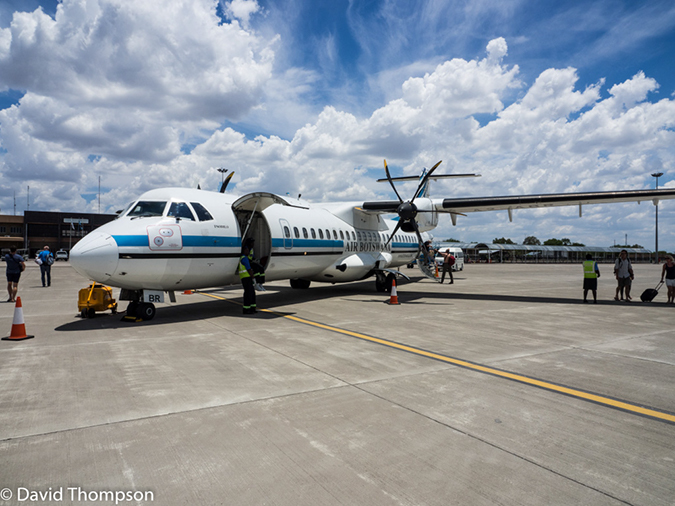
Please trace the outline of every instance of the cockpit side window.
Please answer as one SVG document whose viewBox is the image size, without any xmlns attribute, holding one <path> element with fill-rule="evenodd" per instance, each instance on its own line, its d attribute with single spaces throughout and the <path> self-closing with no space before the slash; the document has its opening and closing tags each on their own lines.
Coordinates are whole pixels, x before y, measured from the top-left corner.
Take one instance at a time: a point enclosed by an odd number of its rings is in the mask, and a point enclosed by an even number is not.
<svg viewBox="0 0 675 506">
<path fill-rule="evenodd" d="M 162 216 L 167 203 L 168 202 L 146 201 L 138 201 L 132 208 L 127 216 L 134 217 L 143 217 Z"/>
<path fill-rule="evenodd" d="M 196 221 L 191 211 L 188 206 L 185 202 L 172 202 L 167 215 L 168 216 L 187 220 Z"/>
<path fill-rule="evenodd" d="M 200 221 L 209 221 L 214 219 L 207 209 L 201 204 L 196 202 L 190 202 L 197 215 Z"/>
</svg>

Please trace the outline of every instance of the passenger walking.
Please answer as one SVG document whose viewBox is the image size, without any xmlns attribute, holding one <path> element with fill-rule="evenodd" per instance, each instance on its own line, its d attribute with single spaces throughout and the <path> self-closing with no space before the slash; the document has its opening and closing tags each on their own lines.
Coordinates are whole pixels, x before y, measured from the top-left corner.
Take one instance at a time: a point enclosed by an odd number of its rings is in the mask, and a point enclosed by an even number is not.
<svg viewBox="0 0 675 506">
<path fill-rule="evenodd" d="M 251 237 L 245 241 L 245 242 L 242 248 L 238 271 L 241 282 L 244 290 L 243 303 L 243 314 L 253 314 L 257 313 L 256 304 L 256 296 L 254 286 L 254 273 L 250 264 L 249 255 L 253 247 L 254 241 Z"/>
<path fill-rule="evenodd" d="M 630 302 L 632 299 L 630 296 L 631 285 L 634 278 L 634 274 L 630 260 L 628 256 L 627 250 L 621 250 L 620 254 L 615 263 L 614 269 L 614 273 L 617 280 L 617 285 L 615 297 L 615 301 L 624 300 L 624 288 L 625 290 L 625 298 L 626 302 Z M 620 294 L 622 298 L 618 298 Z"/>
<path fill-rule="evenodd" d="M 667 303 L 675 304 L 675 259 L 670 255 L 666 255 L 666 261 L 663 266 L 661 280 L 662 284 L 664 281 L 664 275 L 665 277 L 665 282 L 667 289 L 667 296 L 668 298 Z"/>
<path fill-rule="evenodd" d="M 593 259 L 592 255 L 590 253 L 586 255 L 586 259 L 583 263 L 584 280 L 583 287 L 583 302 L 587 304 L 587 295 L 589 290 L 591 290 L 593 294 L 594 303 L 597 303 L 597 280 L 600 276 L 600 272 L 597 263 Z"/>
<path fill-rule="evenodd" d="M 7 302 L 16 302 L 16 298 L 18 290 L 18 285 L 21 274 L 25 269 L 25 263 L 23 257 L 17 254 L 16 255 L 17 247 L 12 246 L 9 253 L 5 255 L 7 284 L 7 289 L 9 296 Z"/>
<path fill-rule="evenodd" d="M 41 277 L 42 287 L 51 286 L 51 267 L 54 262 L 54 258 L 52 254 L 49 250 L 49 246 L 45 245 L 43 249 L 38 254 L 36 257 L 40 260 Z"/>
<path fill-rule="evenodd" d="M 453 284 L 454 280 L 452 271 L 452 267 L 455 263 L 455 257 L 451 254 L 449 248 L 444 252 L 438 252 L 444 259 L 442 267 L 442 271 L 441 284 L 443 283 L 445 277 L 446 271 L 449 275 L 450 280 L 448 284 Z"/>
</svg>

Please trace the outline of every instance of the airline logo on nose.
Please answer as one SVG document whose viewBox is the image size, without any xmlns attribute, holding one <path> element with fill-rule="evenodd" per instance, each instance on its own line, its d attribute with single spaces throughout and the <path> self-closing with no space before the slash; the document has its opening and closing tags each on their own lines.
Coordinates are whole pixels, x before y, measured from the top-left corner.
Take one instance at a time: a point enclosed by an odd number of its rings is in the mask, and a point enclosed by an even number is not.
<svg viewBox="0 0 675 506">
<path fill-rule="evenodd" d="M 165 224 L 146 227 L 149 241 L 149 248 L 154 251 L 160 250 L 161 251 L 179 250 L 183 248 L 181 230 L 179 225 L 171 224 Z"/>
</svg>

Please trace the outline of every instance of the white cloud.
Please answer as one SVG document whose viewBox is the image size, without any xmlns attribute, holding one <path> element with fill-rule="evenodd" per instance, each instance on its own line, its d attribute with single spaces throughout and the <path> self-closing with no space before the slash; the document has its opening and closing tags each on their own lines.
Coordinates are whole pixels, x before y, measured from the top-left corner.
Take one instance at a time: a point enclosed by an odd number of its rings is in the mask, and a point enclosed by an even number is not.
<svg viewBox="0 0 675 506">
<path fill-rule="evenodd" d="M 93 194 L 102 174 L 102 205 L 105 210 L 119 209 L 141 191 L 168 184 L 216 189 L 221 179 L 216 166 L 235 170 L 236 193 L 262 190 L 298 194 L 310 200 L 391 198 L 389 186 L 374 184 L 372 168 L 381 171 L 384 157 L 395 170 L 413 174 L 443 158 L 442 172 L 478 172 L 484 177 L 436 184 L 435 195 L 456 196 L 599 190 L 649 187 L 653 167 L 675 176 L 675 100 L 650 101 L 659 84 L 641 73 L 606 90 L 604 80 L 579 91 L 575 68 L 545 69 L 530 86 L 520 81 L 518 65 L 505 63 L 509 48 L 503 37 L 489 41 L 482 59 L 452 58 L 404 81 L 390 101 L 362 116 L 327 103 L 319 108 L 303 101 L 321 77 L 316 71 L 294 67 L 274 68 L 274 51 L 285 42 L 271 35 L 264 39 L 246 26 L 259 7 L 256 2 L 235 1 L 225 5 L 240 22 L 224 23 L 216 16 L 216 0 L 155 1 L 67 0 L 60 4 L 55 19 L 39 12 L 15 14 L 11 27 L 0 31 L 0 85 L 27 90 L 19 105 L 0 112 L 3 186 L 0 195 L 3 209 L 8 209 L 9 190 L 31 184 L 31 193 L 44 209 L 96 209 L 97 202 L 85 203 L 80 194 Z M 521 241 L 525 235 L 571 235 L 578 223 L 577 210 L 518 212 L 510 225 L 505 215 L 482 214 L 460 219 L 456 230 L 445 219 L 435 235 L 476 241 L 505 236 Z M 645 205 L 638 210 L 620 205 L 588 209 L 583 224 L 588 234 L 607 244 L 609 230 L 616 229 L 630 213 L 637 223 L 652 211 Z M 416 185 L 401 185 L 401 194 L 408 195 Z M 522 89 L 518 101 L 511 96 Z"/>
</svg>

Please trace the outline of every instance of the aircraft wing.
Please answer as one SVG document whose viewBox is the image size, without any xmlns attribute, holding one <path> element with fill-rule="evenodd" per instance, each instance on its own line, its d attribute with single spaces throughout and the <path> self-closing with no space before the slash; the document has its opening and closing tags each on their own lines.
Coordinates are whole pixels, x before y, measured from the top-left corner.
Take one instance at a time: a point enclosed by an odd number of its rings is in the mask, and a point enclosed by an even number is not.
<svg viewBox="0 0 675 506">
<path fill-rule="evenodd" d="M 549 194 L 468 198 L 450 198 L 441 200 L 433 199 L 435 211 L 451 213 L 455 212 L 462 213 L 499 210 L 521 209 L 549 207 L 597 204 L 607 203 L 651 201 L 655 204 L 664 199 L 675 199 L 675 189 L 663 189 L 659 190 L 640 190 L 576 193 Z"/>
<path fill-rule="evenodd" d="M 660 200 L 675 199 L 675 189 L 662 189 L 658 190 L 639 190 L 575 193 L 545 194 L 510 196 L 477 197 L 461 198 L 432 199 L 434 208 L 438 212 L 453 213 L 459 214 L 472 212 L 566 206 L 627 202 L 653 201 L 656 205 Z M 364 211 L 374 213 L 396 213 L 400 202 L 396 201 L 377 201 L 373 202 L 365 202 L 359 207 Z"/>
</svg>

